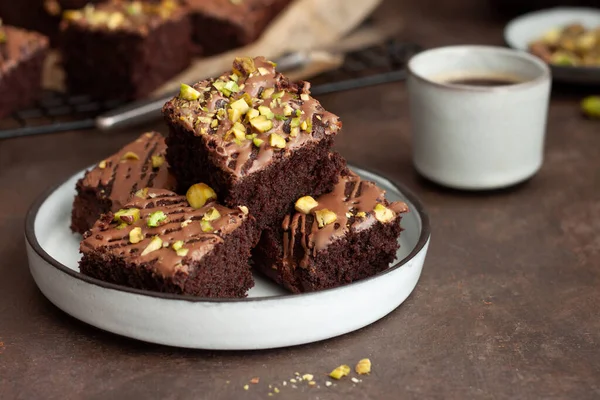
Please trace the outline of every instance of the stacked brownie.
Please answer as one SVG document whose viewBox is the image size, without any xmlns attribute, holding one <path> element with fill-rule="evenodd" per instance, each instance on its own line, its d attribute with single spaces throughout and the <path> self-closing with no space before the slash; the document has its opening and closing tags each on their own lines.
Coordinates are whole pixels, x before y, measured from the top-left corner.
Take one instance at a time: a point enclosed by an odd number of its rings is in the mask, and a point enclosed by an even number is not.
<svg viewBox="0 0 600 400">
<path fill-rule="evenodd" d="M 371 276 L 387 268 L 397 252 L 401 215 L 409 210 L 403 202 L 388 203 L 382 190 L 373 183 L 363 181 L 347 169 L 344 158 L 331 151 L 335 136 L 340 132 L 341 124 L 338 117 L 326 111 L 310 94 L 310 85 L 305 82 L 293 83 L 276 71 L 273 63 L 259 57 L 235 59 L 231 72 L 190 86 L 182 85 L 179 95 L 164 105 L 163 112 L 170 132 L 166 140 L 166 161 L 177 182 L 176 195 L 166 183 L 152 185 L 139 177 L 142 169 L 120 167 L 134 149 L 128 147 L 95 168 L 79 184 L 73 211 L 73 227 L 83 226 L 75 217 L 108 209 L 84 236 L 80 268 L 83 273 L 106 281 L 143 289 L 212 297 L 243 297 L 252 285 L 250 258 L 252 253 L 255 268 L 294 293 L 331 288 Z M 144 160 L 153 159 L 156 147 L 147 145 L 142 142 L 131 143 Z M 104 183 L 109 178 L 122 183 L 119 192 Z M 126 192 L 129 200 L 125 203 L 116 194 Z"/>
<path fill-rule="evenodd" d="M 48 39 L 40 34 L 9 26 L 3 26 L 0 20 L 0 118 L 4 117 L 21 108 L 27 106 L 40 95 L 41 89 L 43 67 L 48 48 Z"/>
</svg>

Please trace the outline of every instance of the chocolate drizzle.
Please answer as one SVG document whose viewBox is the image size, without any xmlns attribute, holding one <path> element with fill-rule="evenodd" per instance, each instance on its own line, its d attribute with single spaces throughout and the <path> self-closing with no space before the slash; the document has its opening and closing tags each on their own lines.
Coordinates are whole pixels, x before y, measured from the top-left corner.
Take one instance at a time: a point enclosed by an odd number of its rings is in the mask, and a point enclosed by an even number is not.
<svg viewBox="0 0 600 400">
<path fill-rule="evenodd" d="M 299 212 L 286 216 L 282 224 L 283 234 L 283 263 L 287 268 L 308 267 L 310 257 L 316 256 L 317 252 L 326 249 L 328 245 L 346 236 L 350 230 L 356 232 L 371 228 L 373 224 L 378 223 L 373 210 L 377 204 L 382 204 L 392 210 L 395 215 L 394 219 L 387 223 L 394 223 L 401 214 L 408 211 L 407 205 L 403 202 L 388 203 L 385 198 L 385 191 L 379 188 L 372 182 L 362 181 L 358 175 L 351 172 L 347 175 L 342 176 L 332 192 L 321 196 L 317 198 L 318 206 L 313 209 L 309 215 Z M 330 210 L 336 214 L 336 221 L 320 228 L 313 212 L 324 209 Z"/>
<path fill-rule="evenodd" d="M 245 176 L 263 168 L 274 160 L 290 154 L 296 149 L 310 142 L 320 141 L 327 136 L 337 134 L 341 126 L 338 117 L 324 110 L 318 101 L 310 96 L 310 84 L 306 82 L 292 83 L 285 77 L 276 71 L 273 65 L 261 56 L 253 60 L 256 71 L 240 76 L 237 81 L 240 90 L 227 97 L 213 85 L 217 82 L 232 82 L 231 73 L 225 74 L 218 78 L 197 83 L 192 87 L 203 94 L 198 100 L 190 101 L 176 97 L 166 104 L 162 111 L 173 121 L 183 125 L 186 129 L 203 138 L 207 146 L 215 149 L 215 153 L 221 158 L 220 168 L 238 177 Z M 235 124 L 227 117 L 227 112 L 219 114 L 219 108 L 229 108 L 229 104 L 248 95 L 252 102 L 252 107 L 266 106 L 276 116 L 270 120 L 274 127 L 262 133 L 255 128 L 243 117 L 238 121 L 244 125 L 247 135 L 256 135 L 256 139 L 263 140 L 259 148 L 249 139 L 234 141 L 227 134 Z M 306 121 L 307 128 L 292 136 L 289 122 L 294 118 L 299 118 L 301 122 Z M 272 147 L 269 140 L 271 134 L 276 134 L 284 138 L 286 145 L 284 149 Z M 275 93 L 284 93 L 279 97 L 261 98 L 266 89 L 273 89 Z M 211 126 L 212 121 L 218 121 L 218 127 Z M 285 116 L 286 106 L 289 114 L 291 109 L 291 115 Z"/>
<path fill-rule="evenodd" d="M 112 202 L 112 211 L 118 211 L 128 201 L 132 193 L 139 189 L 150 187 L 162 188 L 171 190 L 175 188 L 175 179 L 169 174 L 166 160 L 159 168 L 152 168 L 152 156 L 165 157 L 166 145 L 162 136 L 156 132 L 149 132 L 141 135 L 138 139 L 122 148 L 119 152 L 102 161 L 85 175 L 82 182 L 84 187 L 100 189 L 99 193 L 102 198 L 109 198 Z M 139 159 L 123 159 L 128 152 L 134 153 Z"/>
<path fill-rule="evenodd" d="M 135 196 L 124 208 L 136 208 L 140 210 L 140 218 L 132 224 L 119 228 L 119 223 L 114 221 L 112 212 L 106 215 L 94 225 L 92 229 L 86 233 L 85 238 L 81 243 L 80 251 L 84 253 L 103 249 L 113 257 L 121 257 L 132 263 L 152 263 L 154 272 L 164 277 L 172 276 L 179 272 L 188 272 L 188 266 L 192 261 L 196 261 L 212 251 L 215 245 L 223 242 L 225 236 L 237 229 L 249 216 L 239 209 L 231 209 L 214 202 L 209 203 L 200 209 L 190 207 L 185 197 L 163 189 L 149 189 L 146 198 Z M 214 207 L 220 214 L 219 218 L 210 222 L 214 230 L 210 232 L 204 232 L 200 222 L 205 214 Z M 148 227 L 147 217 L 155 211 L 163 211 L 168 219 L 156 227 Z M 156 235 L 163 241 L 163 247 L 142 256 L 144 250 Z M 141 228 L 143 239 L 138 243 L 132 244 L 129 239 L 129 233 L 136 227 Z M 183 241 L 182 248 L 189 250 L 185 256 L 180 256 L 171 246 L 178 241 Z"/>
</svg>

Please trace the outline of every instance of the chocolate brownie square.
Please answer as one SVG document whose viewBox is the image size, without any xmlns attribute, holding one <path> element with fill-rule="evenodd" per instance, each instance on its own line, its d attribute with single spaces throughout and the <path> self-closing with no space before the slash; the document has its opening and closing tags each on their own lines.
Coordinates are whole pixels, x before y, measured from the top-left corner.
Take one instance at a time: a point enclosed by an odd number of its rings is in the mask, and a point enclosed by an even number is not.
<svg viewBox="0 0 600 400">
<path fill-rule="evenodd" d="M 256 243 L 258 235 L 253 218 L 244 207 L 230 209 L 211 201 L 198 208 L 191 207 L 186 198 L 166 190 L 149 189 L 138 193 L 121 211 L 104 215 L 85 236 L 80 246 L 81 254 L 80 269 L 82 273 L 104 281 L 140 289 L 206 297 L 245 297 L 248 289 L 254 285 L 249 262 L 250 250 Z"/>
<path fill-rule="evenodd" d="M 110 211 L 118 211 L 128 201 L 132 194 L 141 189 L 148 187 L 152 187 L 172 190 L 176 185 L 175 179 L 169 174 L 165 156 L 166 147 L 163 136 L 156 132 L 149 132 L 141 135 L 138 139 L 124 147 L 115 154 L 99 163 L 93 168 L 85 173 L 84 177 L 78 180 L 76 188 L 77 193 L 73 202 L 71 228 L 74 232 L 83 233 L 88 230 L 101 215 Z"/>
<path fill-rule="evenodd" d="M 0 22 L 0 118 L 29 105 L 40 95 L 44 62 L 48 49 L 48 39 L 40 34 L 9 26 L 3 26 Z"/>
<path fill-rule="evenodd" d="M 125 1 L 114 0 L 97 5 L 88 5 L 81 10 L 65 10 L 61 27 L 62 31 L 61 44 L 67 86 L 72 93 L 81 93 L 104 99 L 133 99 L 145 97 L 166 81 L 186 68 L 191 60 L 191 49 L 190 26 L 187 10 L 174 0 L 163 0 L 155 2 Z"/>
<path fill-rule="evenodd" d="M 254 42 L 262 33 L 270 22 L 292 1 L 289 0 L 188 0 L 191 11 L 193 41 L 202 49 L 204 55 L 213 55 L 244 46 Z"/>
<path fill-rule="evenodd" d="M 280 221 L 296 199 L 304 194 L 318 195 L 332 189 L 341 171 L 345 169 L 345 161 L 338 155 L 329 153 L 335 137 L 341 127 L 338 117 L 322 108 L 319 102 L 310 96 L 310 84 L 306 82 L 293 83 L 276 71 L 273 64 L 261 57 L 255 59 L 247 58 L 235 59 L 232 73 L 227 73 L 218 78 L 202 81 L 192 87 L 183 85 L 180 95 L 165 104 L 162 112 L 169 127 L 167 157 L 171 170 L 177 178 L 180 192 L 185 192 L 190 185 L 202 181 L 213 187 L 224 204 L 232 206 L 245 204 L 261 226 Z"/>
<path fill-rule="evenodd" d="M 309 196 L 298 199 L 295 206 L 297 211 L 287 215 L 279 226 L 268 227 L 262 234 L 260 241 L 253 253 L 253 258 L 256 268 L 276 282 L 294 293 L 306 292 L 332 288 L 366 278 L 386 269 L 394 259 L 399 246 L 398 241 L 401 231 L 400 223 L 402 214 L 408 211 L 407 205 L 402 202 L 388 203 L 384 197 L 385 193 L 372 182 L 364 181 L 351 172 L 341 178 L 331 193 L 325 194 L 315 199 Z"/>
</svg>

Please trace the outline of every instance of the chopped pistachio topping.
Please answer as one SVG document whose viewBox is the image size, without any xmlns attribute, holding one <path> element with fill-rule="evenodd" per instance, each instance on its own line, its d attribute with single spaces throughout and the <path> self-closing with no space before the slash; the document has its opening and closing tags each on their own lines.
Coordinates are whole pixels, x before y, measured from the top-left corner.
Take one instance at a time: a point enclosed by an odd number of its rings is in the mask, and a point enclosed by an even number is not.
<svg viewBox="0 0 600 400">
<path fill-rule="evenodd" d="M 394 219 L 395 215 L 395 213 L 390 209 L 379 203 L 374 207 L 375 216 L 377 220 L 383 223 L 389 222 L 390 221 Z"/>
<path fill-rule="evenodd" d="M 117 225 L 116 229 L 121 230 L 128 226 L 128 224 L 127 224 L 123 222 L 121 223 L 118 225 Z"/>
<path fill-rule="evenodd" d="M 174 242 L 171 247 L 172 247 L 172 249 L 176 251 L 182 248 L 184 244 L 185 243 L 181 240 L 178 240 Z"/>
<path fill-rule="evenodd" d="M 209 233 L 214 231 L 214 229 L 211 224 L 210 221 L 202 220 L 201 219 L 200 223 L 202 231 L 206 233 Z"/>
<path fill-rule="evenodd" d="M 308 127 L 308 124 L 306 120 L 304 121 L 300 124 L 300 128 L 304 131 L 306 131 Z"/>
<path fill-rule="evenodd" d="M 337 220 L 337 216 L 334 212 L 327 209 L 321 209 L 323 210 L 319 210 L 315 211 L 315 216 L 318 223 L 319 228 L 321 228 L 334 222 Z"/>
<path fill-rule="evenodd" d="M 256 109 L 251 109 L 247 112 L 246 116 L 248 120 L 254 119 L 260 115 L 260 112 Z"/>
<path fill-rule="evenodd" d="M 181 227 L 184 228 L 189 225 L 192 221 L 191 219 L 187 219 L 182 222 L 181 223 Z"/>
<path fill-rule="evenodd" d="M 247 215 L 249 212 L 248 208 L 245 206 L 239 206 L 238 208 L 241 210 L 244 215 Z"/>
<path fill-rule="evenodd" d="M 220 218 L 222 216 L 221 215 L 218 210 L 214 207 L 211 207 L 204 215 L 202 218 L 202 220 L 209 221 L 214 221 Z"/>
<path fill-rule="evenodd" d="M 286 143 L 285 139 L 281 136 L 275 133 L 272 133 L 269 137 L 269 144 L 273 147 L 280 148 L 282 149 L 286 147 Z"/>
<path fill-rule="evenodd" d="M 217 196 L 213 189 L 207 185 L 203 183 L 198 183 L 191 186 L 186 193 L 186 197 L 191 207 L 198 209 L 202 207 L 210 200 L 217 199 Z"/>
<path fill-rule="evenodd" d="M 163 165 L 165 160 L 163 156 L 159 155 L 153 155 L 151 158 L 153 168 L 159 168 Z"/>
<path fill-rule="evenodd" d="M 247 102 L 244 98 L 241 98 L 231 103 L 230 106 L 233 110 L 234 109 L 238 110 L 241 114 L 245 114 L 250 108 L 250 107 Z"/>
<path fill-rule="evenodd" d="M 285 93 L 285 91 L 283 90 L 280 91 L 272 94 L 271 98 L 274 99 L 279 99 L 283 97 Z"/>
<path fill-rule="evenodd" d="M 102 169 L 106 168 L 107 163 L 106 160 L 104 160 L 102 161 L 98 164 L 98 166 L 101 170 Z"/>
<path fill-rule="evenodd" d="M 188 248 L 181 248 L 177 250 L 176 251 L 177 256 L 184 257 L 188 254 L 189 250 Z"/>
<path fill-rule="evenodd" d="M 242 141 L 246 139 L 246 127 L 242 124 L 238 122 L 235 122 L 232 128 L 226 133 L 225 138 L 228 140 L 235 139 L 241 142 Z"/>
<path fill-rule="evenodd" d="M 219 123 L 218 119 L 213 119 L 210 124 L 211 129 L 212 128 L 216 128 L 217 127 Z"/>
<path fill-rule="evenodd" d="M 141 256 L 144 256 L 154 251 L 161 249 L 163 246 L 163 242 L 161 238 L 157 236 L 154 236 L 151 241 L 141 254 Z"/>
<path fill-rule="evenodd" d="M 309 99 L 309 95 L 305 93 L 301 93 L 303 94 L 300 94 L 300 99 L 303 101 L 308 101 Z"/>
<path fill-rule="evenodd" d="M 309 196 L 305 196 L 298 199 L 295 204 L 295 208 L 296 210 L 305 214 L 309 214 L 311 210 L 318 206 L 318 203 L 313 197 Z"/>
<path fill-rule="evenodd" d="M 355 371 L 359 374 L 367 374 L 371 372 L 371 363 L 370 359 L 366 358 L 365 359 L 361 359 L 357 364 L 355 368 Z"/>
<path fill-rule="evenodd" d="M 276 114 L 274 115 L 275 119 L 282 121 L 288 120 L 287 119 L 287 117 L 285 115 L 281 114 Z"/>
<path fill-rule="evenodd" d="M 269 99 L 274 94 L 275 90 L 274 88 L 267 88 L 263 90 L 262 95 L 261 94 L 262 99 Z"/>
<path fill-rule="evenodd" d="M 201 93 L 192 87 L 186 84 L 181 83 L 179 97 L 180 98 L 184 100 L 191 101 L 197 100 L 200 97 Z"/>
<path fill-rule="evenodd" d="M 287 103 L 284 105 L 283 114 L 286 116 L 291 116 L 294 111 L 294 110 L 289 103 Z"/>
<path fill-rule="evenodd" d="M 129 233 L 129 242 L 133 244 L 136 244 L 140 242 L 144 239 L 144 236 L 140 227 L 134 227 Z"/>
<path fill-rule="evenodd" d="M 135 192 L 135 196 L 142 199 L 146 199 L 148 194 L 148 188 L 144 188 Z"/>
<path fill-rule="evenodd" d="M 269 107 L 260 105 L 258 108 L 259 113 L 264 116 L 268 119 L 272 119 L 274 118 L 274 114 Z"/>
<path fill-rule="evenodd" d="M 266 68 L 262 67 L 260 67 L 259 66 L 258 71 L 261 76 L 268 75 L 269 73 L 269 72 Z"/>
<path fill-rule="evenodd" d="M 304 374 L 302 377 L 303 380 L 308 381 L 312 381 L 314 377 L 314 375 L 310 374 Z"/>
<path fill-rule="evenodd" d="M 131 151 L 127 151 L 121 158 L 121 160 L 139 160 L 139 156 L 135 153 Z"/>
<path fill-rule="evenodd" d="M 118 28 L 125 20 L 125 18 L 123 14 L 119 12 L 114 12 L 112 13 L 111 13 L 107 20 L 106 24 L 109 30 L 114 30 Z"/>
<path fill-rule="evenodd" d="M 253 59 L 249 57 L 236 57 L 233 64 L 233 71 L 236 75 L 243 76 L 243 75 L 247 76 L 256 71 L 256 67 Z"/>
<path fill-rule="evenodd" d="M 150 227 L 157 227 L 163 222 L 167 220 L 167 216 L 163 211 L 159 210 L 152 213 L 148 215 L 147 220 L 147 225 Z"/>
<path fill-rule="evenodd" d="M 290 132 L 290 136 L 292 137 L 296 137 L 299 133 L 300 132 L 300 128 L 298 127 L 295 127 L 291 128 Z"/>
<path fill-rule="evenodd" d="M 255 118 L 254 118 L 249 121 L 252 126 L 260 132 L 266 132 L 272 129 L 273 125 L 272 121 L 268 119 L 265 115 L 261 115 Z"/>
<path fill-rule="evenodd" d="M 140 210 L 136 208 L 130 208 L 128 209 L 122 209 L 118 211 L 114 214 L 114 221 L 119 221 L 130 225 L 140 219 Z"/>
<path fill-rule="evenodd" d="M 356 217 L 363 218 L 364 218 L 368 215 L 365 212 L 361 211 L 362 212 L 357 212 L 356 215 Z"/>
<path fill-rule="evenodd" d="M 253 140 L 252 138 L 253 143 L 256 147 L 260 147 L 264 142 L 264 140 L 258 138 L 254 138 Z"/>
<path fill-rule="evenodd" d="M 227 110 L 229 118 L 232 122 L 236 123 L 241 118 L 242 114 L 238 109 L 231 108 Z"/>
<path fill-rule="evenodd" d="M 346 376 L 350 373 L 351 369 L 348 365 L 340 365 L 332 371 L 329 375 L 330 377 L 338 380 L 345 376 Z"/>
<path fill-rule="evenodd" d="M 290 125 L 292 128 L 296 127 L 300 127 L 301 124 L 300 119 L 301 118 L 297 117 L 291 119 Z"/>
</svg>

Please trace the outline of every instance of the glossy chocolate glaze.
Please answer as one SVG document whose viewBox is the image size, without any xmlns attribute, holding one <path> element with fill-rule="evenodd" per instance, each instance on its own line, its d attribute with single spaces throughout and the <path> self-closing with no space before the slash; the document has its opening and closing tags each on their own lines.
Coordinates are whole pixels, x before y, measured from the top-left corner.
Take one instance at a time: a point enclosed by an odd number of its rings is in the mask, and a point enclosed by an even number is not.
<svg viewBox="0 0 600 400">
<path fill-rule="evenodd" d="M 249 216 L 240 209 L 230 209 L 213 201 L 198 209 L 191 208 L 185 197 L 164 189 L 149 189 L 144 198 L 134 196 L 124 208 L 136 208 L 140 210 L 140 219 L 130 225 L 119 227 L 120 223 L 113 221 L 112 213 L 105 216 L 95 224 L 93 228 L 87 232 L 79 250 L 83 253 L 91 251 L 105 250 L 112 256 L 121 258 L 130 263 L 151 263 L 154 271 L 164 277 L 188 272 L 190 263 L 198 261 L 218 244 L 223 242 L 225 236 L 237 229 Z M 214 207 L 220 214 L 219 218 L 210 222 L 214 230 L 208 233 L 203 231 L 200 222 L 205 214 Z M 163 211 L 168 218 L 157 227 L 149 227 L 147 217 L 155 211 Z M 163 241 L 163 247 L 142 256 L 141 254 L 156 235 Z M 140 227 L 144 238 L 139 243 L 131 244 L 129 234 L 135 227 Z M 185 256 L 179 256 L 171 246 L 177 241 L 183 241 L 183 247 L 189 251 Z"/>
<path fill-rule="evenodd" d="M 100 195 L 111 200 L 113 212 L 119 210 L 129 199 L 132 193 L 140 189 L 147 187 L 174 189 L 176 184 L 174 177 L 169 174 L 166 159 L 160 167 L 153 169 L 152 156 L 157 156 L 165 158 L 166 146 L 163 136 L 156 132 L 149 132 L 141 135 L 138 139 L 122 148 L 119 152 L 102 161 L 91 170 L 87 172 L 82 181 L 83 187 L 100 189 Z M 140 159 L 123 159 L 124 155 L 131 152 L 137 155 Z"/>
<path fill-rule="evenodd" d="M 296 268 L 297 259 L 301 259 L 299 266 L 306 269 L 310 255 L 315 256 L 317 252 L 326 249 L 329 244 L 344 237 L 351 231 L 358 232 L 369 228 L 376 223 L 380 223 L 376 218 L 373 210 L 377 204 L 382 204 L 394 212 L 394 219 L 385 223 L 394 223 L 401 214 L 408 211 L 407 205 L 403 202 L 388 203 L 385 198 L 385 191 L 379 188 L 372 182 L 362 181 L 358 175 L 351 172 L 347 175 L 342 177 L 332 192 L 321 196 L 316 199 L 318 204 L 309 215 L 299 212 L 286 216 L 282 224 L 283 232 L 283 243 L 284 249 L 283 264 Z M 325 209 L 330 210 L 336 214 L 336 221 L 320 228 L 315 217 L 315 211 Z M 303 253 L 301 257 L 295 256 L 297 235 L 300 235 L 301 248 Z M 366 213 L 358 217 L 357 213 Z"/>
<path fill-rule="evenodd" d="M 182 124 L 187 130 L 204 138 L 210 148 L 214 148 L 214 153 L 222 169 L 238 177 L 244 176 L 262 169 L 274 160 L 287 155 L 310 142 L 317 142 L 330 135 L 335 135 L 341 127 L 341 123 L 336 115 L 324 110 L 318 101 L 310 96 L 310 84 L 306 82 L 292 83 L 285 77 L 276 71 L 274 65 L 262 57 L 254 58 L 254 64 L 257 70 L 247 75 L 240 76 L 238 82 L 240 91 L 228 97 L 224 95 L 213 86 L 215 80 L 207 80 L 194 84 L 193 88 L 201 93 L 201 97 L 197 100 L 190 101 L 177 97 L 166 104 L 162 111 L 175 123 Z M 255 108 L 261 105 L 268 106 L 277 117 L 272 120 L 273 128 L 265 132 L 260 132 L 243 119 L 239 121 L 244 124 L 247 134 L 256 134 L 256 138 L 264 141 L 260 147 L 255 146 L 252 140 L 234 141 L 229 139 L 227 134 L 234 124 L 227 116 L 227 109 L 230 103 L 242 98 L 245 94 L 249 95 Z M 291 136 L 290 122 L 299 112 L 301 121 L 306 121 L 312 129 L 301 131 L 295 136 Z M 274 88 L 276 92 L 284 91 L 281 101 L 273 103 L 273 98 L 262 99 L 261 96 L 266 88 Z M 269 136 L 274 133 L 285 139 L 286 145 L 283 150 L 269 145 Z M 284 118 L 284 108 L 287 103 L 292 109 L 292 115 Z M 229 72 L 217 79 L 224 81 L 231 81 Z M 219 119 L 216 115 L 219 109 L 223 109 L 226 117 Z M 211 121 L 218 119 L 218 126 L 211 128 Z"/>
</svg>

